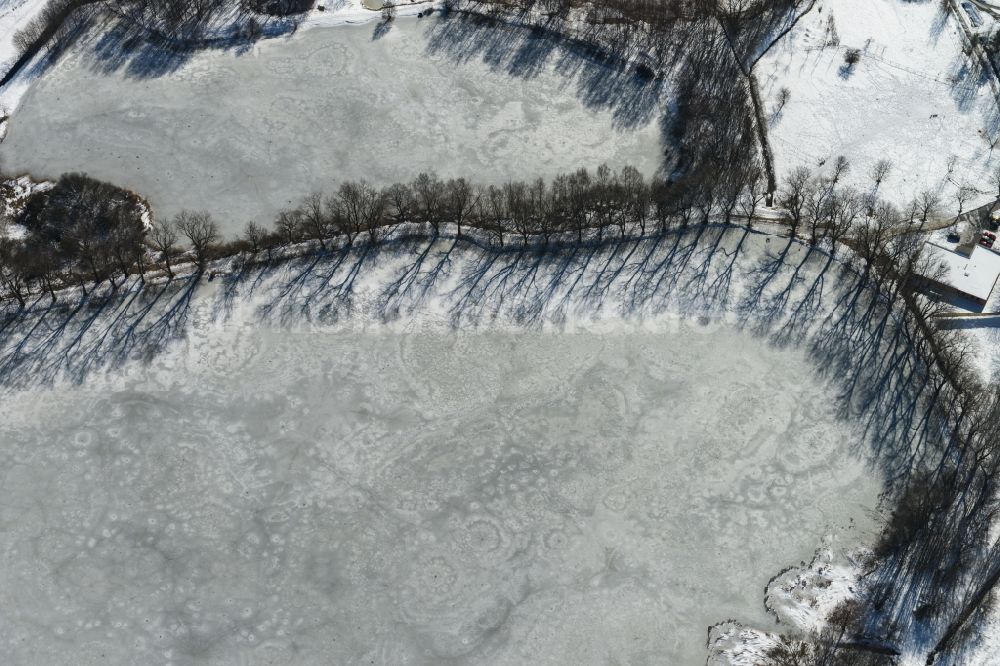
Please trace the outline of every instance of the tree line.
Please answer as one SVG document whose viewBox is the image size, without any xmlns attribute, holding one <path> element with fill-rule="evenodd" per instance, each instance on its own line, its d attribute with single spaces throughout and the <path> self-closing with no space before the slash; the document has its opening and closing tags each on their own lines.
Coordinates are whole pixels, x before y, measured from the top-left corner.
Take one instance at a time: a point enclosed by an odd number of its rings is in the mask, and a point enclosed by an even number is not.
<svg viewBox="0 0 1000 666">
<path fill-rule="evenodd" d="M 51 188 L 36 191 L 8 218 L 23 234 L 0 233 L 0 298 L 16 300 L 22 307 L 31 293 L 48 293 L 54 301 L 60 287 L 97 285 L 107 281 L 115 289 L 126 276 L 134 275 L 143 280 L 151 268 L 173 277 L 177 262 L 191 262 L 199 273 L 215 258 L 240 255 L 256 260 L 270 259 L 278 247 L 308 242 L 319 253 L 362 240 L 377 244 L 398 225 L 409 224 L 412 232 L 437 236 L 447 224 L 459 239 L 474 230 L 478 240 L 500 248 L 513 244 L 547 246 L 557 239 L 562 243 L 600 242 L 607 238 L 650 234 L 715 222 L 752 225 L 760 212 L 767 192 L 760 164 L 754 161 L 726 181 L 673 180 L 660 174 L 649 179 L 632 165 L 615 170 L 603 164 L 593 171 L 583 168 L 547 179 L 478 185 L 463 177 L 443 179 L 432 173 L 421 173 L 411 181 L 379 187 L 365 181 L 345 181 L 328 193 L 312 192 L 296 206 L 281 211 L 269 226 L 249 221 L 238 238 L 224 242 L 218 223 L 206 212 L 183 211 L 172 219 L 153 219 L 143 201 L 135 194 L 79 173 L 64 174 Z M 900 210 L 878 197 L 883 172 L 865 192 L 842 184 L 849 163 L 840 157 L 831 172 L 822 176 L 804 168 L 794 170 L 782 183 L 776 199 L 790 233 L 811 244 L 828 243 L 834 249 L 848 242 L 866 259 L 874 261 L 880 252 L 919 251 L 919 243 L 903 243 L 904 232 L 917 231 L 941 203 L 930 191 L 921 194 Z M 919 262 L 897 256 L 892 259 L 914 273 Z"/>
</svg>

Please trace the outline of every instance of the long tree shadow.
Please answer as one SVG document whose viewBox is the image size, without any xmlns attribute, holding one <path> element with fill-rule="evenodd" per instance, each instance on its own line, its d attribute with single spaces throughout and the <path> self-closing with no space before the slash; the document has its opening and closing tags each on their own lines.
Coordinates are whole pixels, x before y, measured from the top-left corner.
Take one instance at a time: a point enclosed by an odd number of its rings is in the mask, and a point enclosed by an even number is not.
<svg viewBox="0 0 1000 666">
<path fill-rule="evenodd" d="M 616 129 L 629 130 L 646 125 L 657 116 L 664 103 L 667 90 L 664 78 L 649 75 L 631 63 L 629 53 L 616 53 L 597 47 L 592 43 L 568 37 L 557 25 L 550 28 L 540 25 L 524 26 L 478 14 L 461 14 L 436 20 L 429 30 L 427 52 L 433 55 L 443 55 L 459 63 L 478 59 L 495 70 L 516 78 L 531 79 L 551 67 L 576 87 L 577 96 L 589 109 L 610 111 Z"/>
<path fill-rule="evenodd" d="M 188 315 L 197 283 L 195 276 L 162 284 L 92 293 L 71 305 L 60 303 L 31 308 L 14 314 L 0 343 L 0 383 L 13 387 L 49 384 L 60 379 L 80 384 L 95 372 L 116 368 L 132 360 L 150 360 L 165 349 L 170 342 L 185 335 Z"/>
</svg>

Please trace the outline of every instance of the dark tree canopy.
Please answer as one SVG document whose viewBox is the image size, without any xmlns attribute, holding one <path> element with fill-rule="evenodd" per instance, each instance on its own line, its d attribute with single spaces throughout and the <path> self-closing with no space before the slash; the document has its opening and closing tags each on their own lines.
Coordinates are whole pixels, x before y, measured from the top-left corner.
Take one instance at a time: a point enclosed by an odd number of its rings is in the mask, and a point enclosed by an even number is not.
<svg viewBox="0 0 1000 666">
<path fill-rule="evenodd" d="M 143 207 L 139 198 L 131 192 L 80 173 L 62 175 L 53 188 L 31 194 L 17 220 L 28 232 L 25 245 L 30 257 L 44 257 L 46 270 L 62 267 L 78 268 L 88 271 L 97 282 L 107 275 L 111 266 L 129 266 L 141 252 L 144 227 L 142 219 Z"/>
<path fill-rule="evenodd" d="M 80 173 L 70 173 L 62 176 L 52 189 L 35 193 L 28 199 L 20 216 L 16 221 L 23 225 L 36 240 L 57 245 L 63 242 L 72 228 L 85 220 L 100 236 L 109 236 L 115 228 L 123 224 L 142 229 L 142 208 L 137 196 L 112 184 L 97 180 Z"/>
</svg>

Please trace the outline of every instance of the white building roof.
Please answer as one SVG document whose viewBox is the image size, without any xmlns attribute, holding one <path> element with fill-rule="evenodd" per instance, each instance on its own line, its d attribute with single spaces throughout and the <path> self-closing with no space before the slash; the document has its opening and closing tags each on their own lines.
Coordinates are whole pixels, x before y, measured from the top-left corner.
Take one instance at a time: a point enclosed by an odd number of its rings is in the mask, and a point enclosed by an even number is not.
<svg viewBox="0 0 1000 666">
<path fill-rule="evenodd" d="M 926 254 L 933 264 L 942 266 L 945 270 L 941 276 L 932 276 L 940 282 L 948 285 L 959 291 L 984 301 L 988 299 L 1000 275 L 1000 255 L 977 245 L 969 257 L 962 255 L 928 241 L 925 245 Z"/>
</svg>

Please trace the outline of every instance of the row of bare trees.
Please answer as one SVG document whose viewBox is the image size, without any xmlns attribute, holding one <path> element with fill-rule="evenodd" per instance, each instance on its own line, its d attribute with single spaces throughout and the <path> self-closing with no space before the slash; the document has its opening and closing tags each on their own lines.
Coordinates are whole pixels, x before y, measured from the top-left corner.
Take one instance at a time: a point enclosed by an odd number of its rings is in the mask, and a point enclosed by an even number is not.
<svg viewBox="0 0 1000 666">
<path fill-rule="evenodd" d="M 135 195 L 77 173 L 64 175 L 53 188 L 33 194 L 13 219 L 27 231 L 21 239 L 1 233 L 0 264 L 1 295 L 21 302 L 33 290 L 54 294 L 59 286 L 110 281 L 114 287 L 118 277 L 134 274 L 143 277 L 150 263 L 159 265 L 173 278 L 176 261 L 192 261 L 200 272 L 214 258 L 241 253 L 255 259 L 272 258 L 275 248 L 309 241 L 320 252 L 355 243 L 360 236 L 370 243 L 379 243 L 400 224 L 409 224 L 409 233 L 441 234 L 447 224 L 459 238 L 474 230 L 478 242 L 547 246 L 557 238 L 561 243 L 599 242 L 610 236 L 644 235 L 715 222 L 752 225 L 766 197 L 764 175 L 755 161 L 747 167 L 731 171 L 731 180 L 674 180 L 658 175 L 649 180 L 631 165 L 615 170 L 603 164 L 593 172 L 583 168 L 551 178 L 483 185 L 461 178 L 442 179 L 431 173 L 421 173 L 410 182 L 378 187 L 364 181 L 342 183 L 330 194 L 312 193 L 296 207 L 280 211 L 270 228 L 250 221 L 239 238 L 224 244 L 218 225 L 207 213 L 183 212 L 171 220 L 144 221 L 144 205 Z M 862 248 L 883 253 L 889 247 L 901 248 L 904 229 L 918 230 L 938 204 L 933 195 L 923 194 L 903 212 L 882 201 L 872 191 L 863 193 L 841 184 L 848 162 L 839 159 L 831 175 L 816 175 L 805 169 L 796 170 L 785 180 L 778 196 L 789 231 L 812 244 L 824 242 L 834 249 L 850 237 L 866 260 L 876 260 Z"/>
<path fill-rule="evenodd" d="M 583 168 L 556 176 L 550 180 L 511 181 L 498 185 L 474 184 L 464 178 L 441 179 L 432 173 L 421 173 L 412 181 L 378 188 L 364 181 L 342 183 L 332 195 L 310 194 L 297 207 L 279 212 L 270 235 L 254 222 L 248 224 L 242 236 L 242 246 L 255 254 L 269 244 L 314 241 L 325 251 L 336 238 L 349 245 L 362 234 L 371 242 L 379 242 L 395 225 L 406 223 L 421 225 L 432 235 L 440 234 L 444 225 L 453 225 L 457 237 L 475 227 L 500 248 L 518 238 L 523 245 L 536 240 L 546 246 L 557 236 L 568 235 L 582 243 L 585 237 L 600 240 L 611 232 L 623 237 L 633 229 L 641 235 L 698 222 L 709 223 L 721 215 L 727 223 L 739 216 L 752 219 L 764 196 L 759 169 L 748 173 L 738 183 L 695 189 L 659 176 L 649 179 L 631 165 L 615 170 L 603 164 L 593 172 Z"/>
<path fill-rule="evenodd" d="M 901 210 L 880 198 L 879 189 L 891 168 L 891 163 L 884 159 L 876 163 L 869 174 L 869 187 L 864 190 L 842 184 L 851 166 L 843 156 L 836 158 L 828 174 L 816 173 L 806 167 L 798 167 L 785 177 L 777 193 L 776 202 L 783 214 L 793 236 L 804 236 L 812 245 L 825 237 L 835 242 L 839 241 L 863 219 L 878 219 L 904 222 L 907 227 L 922 228 L 930 219 L 937 216 L 943 208 L 941 197 L 934 190 L 925 190 L 909 200 Z M 968 198 L 967 190 L 960 190 L 956 196 L 960 215 L 962 206 Z"/>
</svg>

